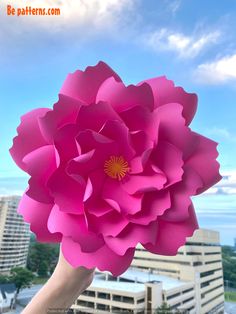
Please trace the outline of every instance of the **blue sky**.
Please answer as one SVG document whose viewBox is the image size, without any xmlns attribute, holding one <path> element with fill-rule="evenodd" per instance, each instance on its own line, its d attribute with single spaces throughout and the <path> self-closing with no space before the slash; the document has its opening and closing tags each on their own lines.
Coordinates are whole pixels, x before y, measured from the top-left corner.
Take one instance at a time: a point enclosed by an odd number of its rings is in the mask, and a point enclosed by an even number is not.
<svg viewBox="0 0 236 314">
<path fill-rule="evenodd" d="M 190 92 L 196 92 L 200 100 L 196 116 L 191 125 L 192 129 L 219 142 L 219 160 L 221 164 L 221 173 L 227 175 L 221 184 L 207 194 L 194 200 L 201 227 L 209 227 L 221 231 L 222 243 L 232 243 L 232 238 L 236 236 L 236 168 L 235 164 L 236 150 L 236 84 L 236 2 L 228 0 L 223 1 L 163 0 L 111 0 L 69 1 L 29 0 L 23 3 L 36 7 L 45 6 L 53 3 L 61 9 L 61 16 L 46 17 L 14 16 L 6 16 L 6 5 L 10 1 L 2 0 L 0 6 L 0 90 L 0 194 L 22 191 L 26 185 L 25 174 L 15 166 L 8 152 L 20 120 L 20 116 L 28 111 L 37 107 L 51 107 L 57 100 L 57 94 L 68 72 L 73 72 L 78 68 L 83 69 L 88 65 L 94 65 L 100 60 L 107 62 L 122 78 L 126 84 L 136 83 L 146 78 L 164 75 Z M 11 4 L 17 7 L 24 4 L 18 0 L 11 0 Z"/>
</svg>

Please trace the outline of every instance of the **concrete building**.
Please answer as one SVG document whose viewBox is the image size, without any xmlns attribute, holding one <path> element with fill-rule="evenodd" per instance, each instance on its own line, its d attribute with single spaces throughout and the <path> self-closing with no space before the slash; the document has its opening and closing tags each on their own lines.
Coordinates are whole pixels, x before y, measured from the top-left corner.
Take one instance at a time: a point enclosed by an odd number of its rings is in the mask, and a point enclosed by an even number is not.
<svg viewBox="0 0 236 314">
<path fill-rule="evenodd" d="M 131 268 L 118 278 L 115 278 L 107 274 L 97 274 L 91 286 L 83 293 L 72 307 L 75 313 L 121 313 L 123 312 L 144 314 L 146 309 L 151 310 L 156 308 L 162 304 L 166 299 L 173 309 L 178 308 L 182 310 L 186 310 L 191 314 L 195 313 L 194 283 L 190 282 L 185 282 L 161 275 L 149 274 L 148 272 L 142 271 L 136 268 Z"/>
<path fill-rule="evenodd" d="M 25 223 L 22 216 L 17 213 L 17 209 L 20 197 L 16 196 L 5 196 L 0 198 L 0 274 L 9 274 L 11 268 L 17 266 L 22 267 L 26 266 L 27 257 L 28 253 L 30 237 L 30 233 L 29 224 Z"/>
<path fill-rule="evenodd" d="M 221 248 L 219 244 L 219 233 L 214 231 L 200 229 L 196 231 L 193 237 L 187 239 L 186 245 L 180 248 L 176 256 L 162 256 L 150 253 L 138 245 L 132 265 L 124 274 L 117 278 L 112 277 L 109 273 L 104 274 L 100 273 L 96 274 L 95 279 L 92 284 L 76 301 L 72 308 L 75 313 L 94 313 L 94 308 L 96 313 L 121 313 L 127 311 L 130 313 L 145 313 L 145 310 L 155 309 L 164 302 L 168 303 L 173 310 L 178 309 L 189 314 L 224 313 L 224 295 L 223 278 L 221 254 Z"/>
<path fill-rule="evenodd" d="M 195 287 L 196 309 L 197 313 L 205 314 L 206 313 L 223 313 L 224 305 L 224 294 L 223 275 L 221 249 L 219 238 L 219 233 L 211 230 L 200 229 L 194 232 L 193 237 L 187 239 L 186 244 L 180 248 L 176 256 L 163 256 L 152 254 L 145 250 L 140 246 L 137 248 L 132 265 L 140 268 L 141 269 L 148 269 L 154 273 L 158 274 L 167 275 L 180 280 L 189 281 L 194 282 Z"/>
</svg>

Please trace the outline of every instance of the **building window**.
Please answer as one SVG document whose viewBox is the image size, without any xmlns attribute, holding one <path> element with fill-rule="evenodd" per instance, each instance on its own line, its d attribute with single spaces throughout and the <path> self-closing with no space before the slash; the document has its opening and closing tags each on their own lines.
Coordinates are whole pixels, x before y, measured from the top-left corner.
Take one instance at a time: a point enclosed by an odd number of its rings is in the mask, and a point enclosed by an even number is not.
<svg viewBox="0 0 236 314">
<path fill-rule="evenodd" d="M 167 296 L 167 300 L 174 298 L 181 295 L 179 294 L 181 293 L 177 293 L 172 295 Z"/>
<path fill-rule="evenodd" d="M 134 313 L 133 310 L 129 310 L 118 307 L 114 307 L 113 305 L 112 309 L 112 313 L 120 313 L 118 314 L 124 313 L 122 314 Z"/>
<path fill-rule="evenodd" d="M 205 282 L 201 283 L 201 288 L 203 288 L 209 285 L 211 282 L 221 279 L 223 280 L 223 277 L 221 276 L 218 277 L 213 279 Z"/>
<path fill-rule="evenodd" d="M 204 296 L 211 292 L 220 288 L 223 288 L 223 285 L 219 285 L 215 287 L 209 290 L 208 290 L 205 292 L 201 294 L 201 298 L 202 298 L 206 297 Z"/>
<path fill-rule="evenodd" d="M 190 297 L 192 298 L 189 298 L 183 301 L 183 304 L 187 303 L 194 299 L 194 297 Z"/>
<path fill-rule="evenodd" d="M 110 294 L 106 293 L 99 292 L 98 294 L 98 298 L 105 299 L 110 299 Z"/>
<path fill-rule="evenodd" d="M 145 302 L 145 298 L 141 298 L 143 299 L 138 299 L 137 301 L 138 305 L 140 303 L 144 303 Z"/>
<path fill-rule="evenodd" d="M 213 270 L 200 273 L 200 277 L 202 278 L 207 276 L 212 275 L 217 271 L 223 270 L 221 269 L 223 268 L 219 268 L 214 270 Z"/>
<path fill-rule="evenodd" d="M 190 289 L 183 290 L 182 293 L 187 293 L 194 290 L 192 289 L 194 288 L 188 288 Z"/>
<path fill-rule="evenodd" d="M 221 263 L 223 261 L 219 260 L 214 260 L 216 261 L 209 261 L 204 263 L 206 264 L 210 264 L 217 263 Z"/>
<path fill-rule="evenodd" d="M 208 304 L 215 300 L 216 299 L 224 295 L 223 291 L 222 293 L 219 294 L 213 298 L 202 304 L 203 307 Z"/>
<path fill-rule="evenodd" d="M 92 302 L 90 302 L 82 300 L 77 300 L 77 305 L 79 305 L 83 307 L 95 308 L 94 307 L 94 303 Z"/>
<path fill-rule="evenodd" d="M 115 301 L 120 302 L 133 304 L 134 302 L 134 298 L 125 296 L 113 295 L 113 301 Z"/>
<path fill-rule="evenodd" d="M 188 246 L 195 246 L 193 245 L 200 246 L 204 246 L 217 247 L 215 246 L 220 247 L 220 244 L 218 243 L 210 243 L 194 242 L 186 242 L 185 245 Z"/>
<path fill-rule="evenodd" d="M 86 290 L 81 294 L 83 295 L 93 297 L 95 297 L 95 291 Z"/>
<path fill-rule="evenodd" d="M 109 311 L 110 309 L 109 305 L 101 304 L 98 303 L 97 305 L 97 309 L 105 311 Z"/>
<path fill-rule="evenodd" d="M 170 308 L 173 309 L 177 309 L 181 304 L 182 303 L 178 303 L 174 305 Z"/>
</svg>

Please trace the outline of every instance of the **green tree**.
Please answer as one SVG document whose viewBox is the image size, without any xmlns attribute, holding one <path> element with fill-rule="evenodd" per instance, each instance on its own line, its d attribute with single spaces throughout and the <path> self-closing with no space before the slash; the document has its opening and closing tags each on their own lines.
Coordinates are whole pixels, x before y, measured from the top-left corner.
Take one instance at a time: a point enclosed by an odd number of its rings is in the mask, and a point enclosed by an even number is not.
<svg viewBox="0 0 236 314">
<path fill-rule="evenodd" d="M 40 277 L 46 277 L 48 274 L 48 270 L 49 266 L 47 262 L 46 261 L 42 261 L 39 265 L 38 274 Z"/>
<path fill-rule="evenodd" d="M 0 284 L 4 284 L 9 282 L 9 277 L 6 275 L 4 275 L 0 274 Z"/>
<path fill-rule="evenodd" d="M 40 243 L 36 242 L 32 242 L 31 246 L 30 246 L 28 258 L 27 263 L 27 268 L 32 271 L 37 273 L 39 275 L 44 273 L 46 277 L 48 270 L 51 274 L 52 273 L 54 269 L 58 259 L 59 253 L 59 245 L 51 244 Z"/>
<path fill-rule="evenodd" d="M 170 314 L 172 313 L 171 308 L 168 304 L 164 302 L 163 304 L 162 302 L 162 305 L 156 309 L 156 313 L 159 314 Z"/>
<path fill-rule="evenodd" d="M 28 287 L 30 287 L 34 278 L 34 274 L 32 272 L 25 268 L 19 267 L 15 267 L 11 269 L 9 278 L 9 282 L 15 283 L 17 289 L 17 293 L 15 294 L 18 294 L 21 289 Z"/>
<path fill-rule="evenodd" d="M 171 305 L 170 307 L 165 301 L 163 304 L 162 302 L 162 305 L 156 309 L 156 314 L 179 314 L 184 312 L 181 312 L 177 309 L 171 309 Z"/>
<path fill-rule="evenodd" d="M 233 248 L 234 247 L 226 246 L 222 246 L 222 252 L 223 266 L 223 270 L 225 285 L 230 288 L 236 288 L 236 254 Z"/>
</svg>

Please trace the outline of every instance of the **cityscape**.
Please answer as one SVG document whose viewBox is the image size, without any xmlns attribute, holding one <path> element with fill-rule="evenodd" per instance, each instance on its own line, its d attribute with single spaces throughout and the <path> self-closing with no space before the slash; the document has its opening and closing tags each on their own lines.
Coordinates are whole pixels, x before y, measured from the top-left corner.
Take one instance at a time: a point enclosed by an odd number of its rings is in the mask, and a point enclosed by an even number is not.
<svg viewBox="0 0 236 314">
<path fill-rule="evenodd" d="M 231 311 L 227 311 L 224 301 L 228 291 L 235 291 L 236 283 L 224 281 L 222 261 L 222 248 L 220 244 L 220 235 L 217 231 L 205 229 L 198 229 L 191 238 L 187 238 L 185 245 L 180 248 L 176 256 L 162 256 L 151 253 L 143 249 L 141 245 L 137 245 L 135 256 L 130 268 L 117 278 L 112 276 L 109 272 L 102 272 L 96 271 L 94 279 L 89 288 L 84 291 L 71 307 L 71 313 L 99 313 L 103 314 L 110 313 L 148 313 L 152 311 L 156 313 L 162 313 L 161 308 L 163 304 L 168 306 L 170 313 L 204 314 L 209 313 L 235 313 L 236 303 L 226 302 Z M 20 196 L 1 196 L 0 204 L 0 280 L 7 275 L 16 267 L 29 268 L 27 260 L 33 237 L 28 224 L 24 222 L 22 216 L 17 213 L 17 208 Z M 16 299 L 17 287 L 14 283 L 0 283 L 0 313 L 19 313 L 42 285 L 30 284 L 31 288 L 23 288 L 19 290 Z"/>
</svg>

